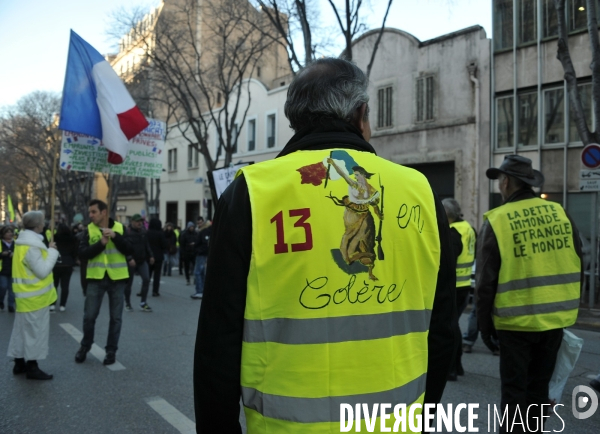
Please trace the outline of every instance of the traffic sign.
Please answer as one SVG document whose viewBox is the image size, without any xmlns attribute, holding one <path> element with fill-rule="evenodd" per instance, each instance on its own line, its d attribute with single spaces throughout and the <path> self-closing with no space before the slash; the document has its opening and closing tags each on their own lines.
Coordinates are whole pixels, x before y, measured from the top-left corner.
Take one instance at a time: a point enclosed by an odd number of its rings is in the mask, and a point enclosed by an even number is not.
<svg viewBox="0 0 600 434">
<path fill-rule="evenodd" d="M 593 169 L 600 167 L 600 145 L 593 143 L 586 145 L 582 151 L 581 158 L 582 163 L 586 168 Z"/>
<path fill-rule="evenodd" d="M 587 169 L 582 169 L 584 170 L 580 170 L 580 180 L 599 179 L 600 179 L 600 169 L 593 170 Z"/>
<path fill-rule="evenodd" d="M 580 191 L 600 191 L 600 179 L 596 179 L 586 180 L 580 179 Z"/>
</svg>

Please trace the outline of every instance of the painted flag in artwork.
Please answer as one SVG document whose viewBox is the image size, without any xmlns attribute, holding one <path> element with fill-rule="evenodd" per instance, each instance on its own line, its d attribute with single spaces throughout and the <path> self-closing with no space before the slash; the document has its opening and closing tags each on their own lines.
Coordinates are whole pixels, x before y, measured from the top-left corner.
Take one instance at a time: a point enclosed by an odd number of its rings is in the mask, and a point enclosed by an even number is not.
<svg viewBox="0 0 600 434">
<path fill-rule="evenodd" d="M 121 164 L 127 156 L 130 140 L 148 126 L 148 122 L 136 105 L 122 81 L 102 55 L 71 29 L 70 41 L 61 111 L 59 129 L 76 133 L 85 134 L 100 139 L 108 151 L 108 163 Z"/>
<path fill-rule="evenodd" d="M 332 168 L 327 169 L 329 165 L 326 158 L 323 161 L 302 167 L 296 170 L 301 174 L 301 184 L 311 184 L 315 186 L 321 185 L 326 178 L 333 181 L 343 178 L 338 172 Z M 353 167 L 356 167 L 360 165 L 345 151 L 341 150 L 336 150 L 331 152 L 330 156 L 335 162 L 338 167 L 345 171 L 348 176 L 352 175 L 354 172 Z"/>
</svg>

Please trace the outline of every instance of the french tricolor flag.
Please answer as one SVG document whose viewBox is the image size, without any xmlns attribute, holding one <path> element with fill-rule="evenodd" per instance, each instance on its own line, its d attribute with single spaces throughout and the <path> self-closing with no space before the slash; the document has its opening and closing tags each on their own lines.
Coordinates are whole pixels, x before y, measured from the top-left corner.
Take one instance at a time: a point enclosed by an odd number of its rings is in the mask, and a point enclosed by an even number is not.
<svg viewBox="0 0 600 434">
<path fill-rule="evenodd" d="M 87 135 L 101 139 L 103 144 L 109 152 L 108 163 L 121 164 L 127 156 L 129 141 L 150 124 L 137 107 L 122 81 L 102 55 L 71 29 L 70 41 L 60 119 L 59 129 Z"/>
</svg>

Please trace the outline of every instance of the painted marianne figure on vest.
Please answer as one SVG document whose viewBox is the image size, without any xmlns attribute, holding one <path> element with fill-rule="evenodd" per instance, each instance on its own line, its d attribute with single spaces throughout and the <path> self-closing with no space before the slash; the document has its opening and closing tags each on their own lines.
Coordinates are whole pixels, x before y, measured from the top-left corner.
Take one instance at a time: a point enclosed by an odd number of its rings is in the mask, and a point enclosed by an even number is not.
<svg viewBox="0 0 600 434">
<path fill-rule="evenodd" d="M 327 161 L 348 184 L 348 195 L 344 196 L 341 200 L 332 198 L 336 204 L 345 207 L 344 218 L 345 231 L 340 246 L 340 251 L 345 262 L 351 264 L 357 261 L 366 266 L 371 280 L 379 280 L 372 272 L 375 264 L 375 252 L 376 230 L 374 219 L 368 207 L 372 207 L 379 219 L 383 221 L 383 214 L 379 208 L 380 194 L 368 181 L 373 174 L 368 172 L 361 166 L 352 167 L 355 180 L 350 177 L 344 170 L 337 165 L 334 159 L 328 157 Z"/>
</svg>

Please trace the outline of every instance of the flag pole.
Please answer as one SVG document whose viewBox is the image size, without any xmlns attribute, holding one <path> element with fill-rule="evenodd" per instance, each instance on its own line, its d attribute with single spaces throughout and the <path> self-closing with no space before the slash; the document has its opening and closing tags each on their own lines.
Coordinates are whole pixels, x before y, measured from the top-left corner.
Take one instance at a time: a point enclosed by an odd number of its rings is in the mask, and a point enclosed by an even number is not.
<svg viewBox="0 0 600 434">
<path fill-rule="evenodd" d="M 50 238 L 49 242 L 54 242 L 55 216 L 56 189 L 57 167 L 58 153 L 54 152 L 53 163 L 52 185 L 51 192 L 51 208 L 50 231 Z"/>
</svg>

